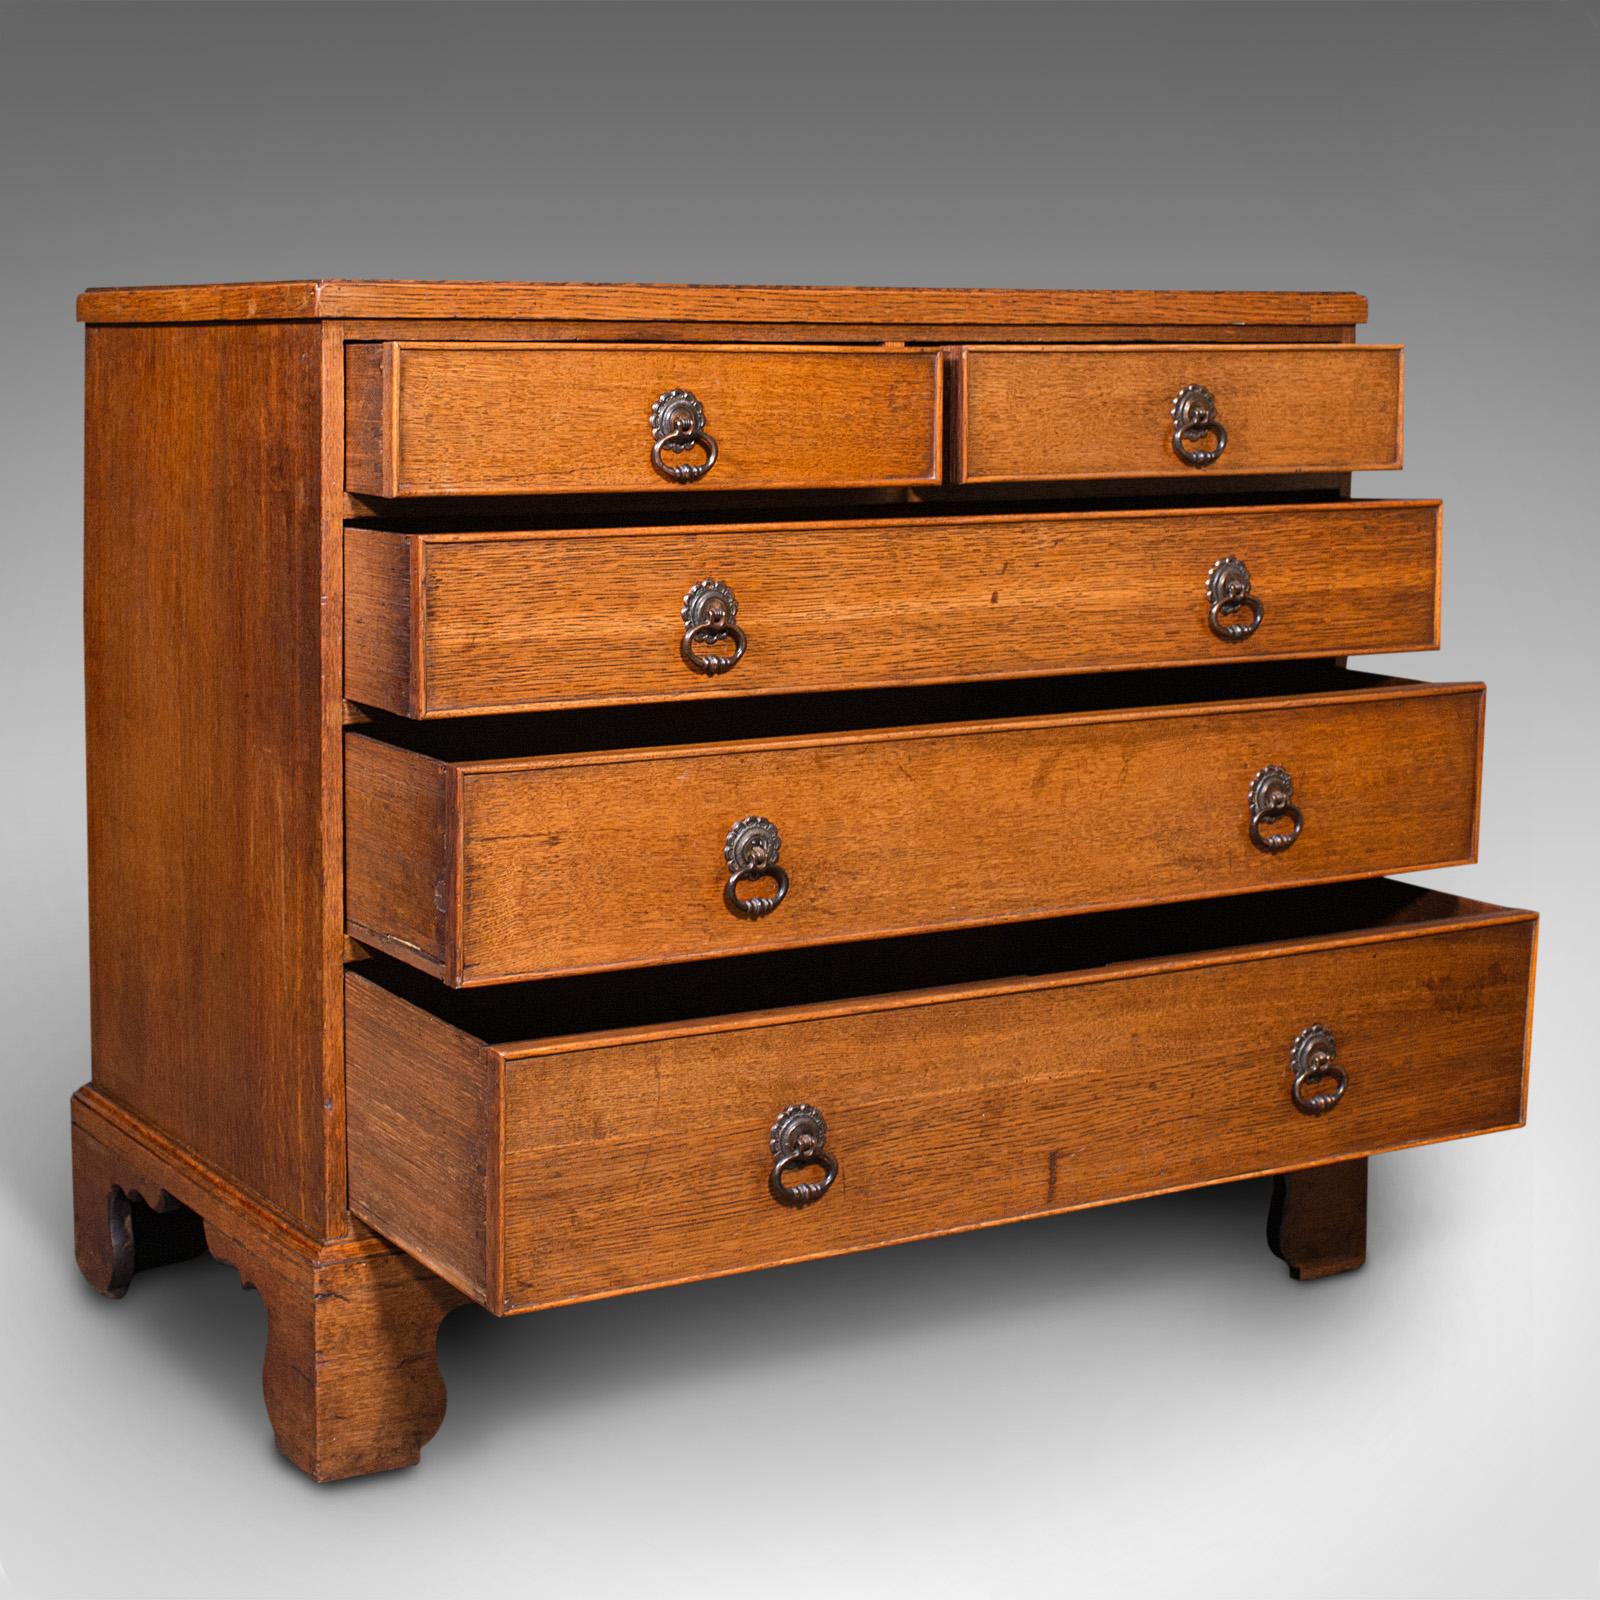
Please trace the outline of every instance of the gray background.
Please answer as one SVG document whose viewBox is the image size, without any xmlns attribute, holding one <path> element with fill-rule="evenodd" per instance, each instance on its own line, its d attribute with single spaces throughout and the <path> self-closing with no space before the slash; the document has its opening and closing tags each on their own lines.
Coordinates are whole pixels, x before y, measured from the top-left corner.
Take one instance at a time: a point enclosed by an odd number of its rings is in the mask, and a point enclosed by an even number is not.
<svg viewBox="0 0 1600 1600">
<path fill-rule="evenodd" d="M 17 1594 L 143 1596 L 463 1593 L 956 1595 L 1525 1596 L 1595 1594 L 1594 924 L 1597 360 L 1597 11 L 1589 6 L 655 7 L 366 6 L 11 8 L 0 44 L 0 433 L 7 464 L 0 598 L 4 843 L 3 1424 L 0 1562 Z M 1369 338 L 1408 344 L 1407 468 L 1357 491 L 1446 496 L 1445 649 L 1395 670 L 1491 683 L 1479 867 L 1442 876 L 1451 888 L 1544 911 L 1530 1128 L 1374 1162 L 1370 1265 L 1352 1277 L 1296 1288 L 1262 1246 L 1266 1186 L 1250 1184 L 499 1324 L 473 1310 L 447 1322 L 440 1344 L 451 1412 L 418 1471 L 317 1491 L 274 1455 L 259 1395 L 264 1312 L 225 1267 L 201 1261 L 142 1279 L 120 1305 L 93 1297 L 71 1267 L 66 1097 L 88 1075 L 79 649 L 81 350 L 72 297 L 84 285 L 320 275 L 1118 287 L 1355 288 L 1372 298 Z"/>
</svg>

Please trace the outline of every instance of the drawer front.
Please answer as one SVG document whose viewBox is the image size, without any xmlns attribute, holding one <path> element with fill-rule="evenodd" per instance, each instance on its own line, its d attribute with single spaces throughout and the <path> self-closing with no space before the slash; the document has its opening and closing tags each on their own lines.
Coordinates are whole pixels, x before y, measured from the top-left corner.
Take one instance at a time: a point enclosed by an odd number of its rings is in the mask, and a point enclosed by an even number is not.
<svg viewBox="0 0 1600 1600">
<path fill-rule="evenodd" d="M 1523 913 L 1487 917 L 1302 944 L 1135 963 L 1049 978 L 792 1009 L 520 1047 L 484 1048 L 352 972 L 348 979 L 351 1209 L 499 1313 L 793 1261 L 1520 1124 L 1535 923 Z M 769 1132 L 784 1109 L 804 1102 L 822 1111 L 837 1179 L 816 1203 L 794 1208 L 772 1198 Z M 1310 1027 L 1324 1029 L 1344 1086 L 1332 1110 L 1313 1115 L 1295 1105 L 1295 1045 Z M 1301 1079 L 1301 1100 L 1340 1088 L 1331 1077 Z"/>
<path fill-rule="evenodd" d="M 1439 512 L 1438 502 L 1343 502 L 1318 506 L 985 517 L 582 532 L 416 534 L 349 528 L 345 540 L 345 693 L 350 699 L 413 717 L 1048 674 L 1433 648 L 1437 643 Z M 703 622 L 719 599 L 736 632 Z"/>
<path fill-rule="evenodd" d="M 1225 474 L 1343 472 L 1401 466 L 1402 352 L 1399 346 L 1255 346 L 1176 345 L 1061 349 L 1014 347 L 969 348 L 959 356 L 954 479 L 964 483 L 1092 478 L 1202 477 L 1207 470 Z M 1180 440 L 1173 408 L 1181 392 L 1204 389 L 1226 437 L 1199 424 Z"/>
<path fill-rule="evenodd" d="M 352 493 L 388 497 L 472 494 L 846 487 L 937 483 L 941 476 L 941 386 L 937 353 L 901 350 L 481 344 L 386 343 L 349 345 L 346 358 L 346 485 Z"/>
<path fill-rule="evenodd" d="M 347 898 L 350 934 L 461 986 L 624 965 L 639 965 L 1278 887 L 1459 863 L 1474 858 L 1482 689 L 1404 685 L 1334 694 L 966 724 L 451 765 L 354 733 L 346 734 Z M 752 870 L 735 890 L 724 849 L 740 845 L 736 823 L 755 816 L 775 825 L 788 893 L 771 913 L 753 920 L 729 908 L 728 894 L 775 894 L 779 883 Z M 1304 828 L 1290 847 L 1269 853 L 1251 839 L 1252 794 L 1258 774 L 1273 765 L 1288 773 Z M 1267 820 L 1256 829 L 1266 837 L 1287 827 Z"/>
</svg>

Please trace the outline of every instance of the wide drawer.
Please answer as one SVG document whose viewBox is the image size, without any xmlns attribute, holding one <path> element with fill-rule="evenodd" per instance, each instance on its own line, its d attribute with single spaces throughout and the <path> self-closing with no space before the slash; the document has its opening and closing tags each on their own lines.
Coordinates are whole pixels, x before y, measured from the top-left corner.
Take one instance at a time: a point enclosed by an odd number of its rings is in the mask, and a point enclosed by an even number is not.
<svg viewBox="0 0 1600 1600">
<path fill-rule="evenodd" d="M 667 528 L 417 534 L 351 527 L 345 534 L 345 693 L 349 699 L 412 717 L 875 686 L 1431 648 L 1437 644 L 1439 502 L 1341 502 L 1322 505 L 889 519 Z M 730 628 L 707 621 L 719 603 Z"/>
<path fill-rule="evenodd" d="M 492 1311 L 504 1313 L 816 1257 L 1520 1124 L 1536 918 L 1385 881 L 1079 919 L 1067 922 L 719 963 L 640 977 L 579 979 L 454 995 L 392 963 L 373 962 L 346 974 L 350 1206 L 358 1215 Z M 796 1207 L 775 1197 L 770 1135 L 783 1112 L 801 1104 L 821 1112 L 836 1179 L 815 1203 Z M 910 974 L 940 987 L 889 993 Z M 1319 1115 L 1302 1106 L 1338 1094 Z"/>
<path fill-rule="evenodd" d="M 346 357 L 346 483 L 352 493 L 384 497 L 656 490 L 817 488 L 928 484 L 940 481 L 941 389 L 938 354 L 930 351 L 735 346 L 422 343 L 389 342 L 349 345 Z"/>
<path fill-rule="evenodd" d="M 1213 669 L 768 700 L 759 705 L 723 700 L 680 706 L 669 723 L 650 708 L 387 726 L 346 732 L 347 905 L 350 934 L 460 986 L 616 966 L 658 963 L 1421 869 L 1474 858 L 1482 686 L 1413 684 L 1316 665 Z M 747 896 L 774 898 L 788 892 L 766 915 Z"/>
<path fill-rule="evenodd" d="M 1402 348 L 1394 345 L 1230 346 L 1186 345 L 1050 348 L 1001 346 L 966 348 L 958 360 L 954 436 L 954 482 L 1203 476 L 1207 470 L 1228 474 L 1282 474 L 1399 468 L 1402 461 Z M 1179 398 L 1203 389 L 1227 438 L 1200 426 L 1180 440 Z M 1199 417 L 1192 404 L 1184 418 Z"/>
</svg>

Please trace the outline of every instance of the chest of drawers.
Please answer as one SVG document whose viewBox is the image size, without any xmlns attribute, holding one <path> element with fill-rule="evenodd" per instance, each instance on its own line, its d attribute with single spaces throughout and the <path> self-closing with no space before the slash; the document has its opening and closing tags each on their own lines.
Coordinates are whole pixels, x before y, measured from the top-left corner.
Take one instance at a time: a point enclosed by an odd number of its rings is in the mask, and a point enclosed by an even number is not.
<svg viewBox="0 0 1600 1600">
<path fill-rule="evenodd" d="M 319 1480 L 409 1465 L 442 1420 L 437 1324 L 467 1301 L 503 1315 L 1250 1176 L 1274 1175 L 1268 1241 L 1298 1279 L 1362 1262 L 1369 1155 L 1522 1123 L 1536 919 L 1387 877 L 1476 859 L 1484 689 L 1353 672 L 1346 657 L 1438 645 L 1439 503 L 1350 497 L 1351 472 L 1400 466 L 1402 352 L 1356 342 L 1359 296 L 320 282 L 89 291 L 78 308 L 87 326 L 86 623 L 93 1076 L 72 1103 L 78 1263 L 96 1289 L 121 1295 L 136 1270 L 210 1250 L 262 1292 L 269 1312 L 265 1400 L 282 1451 Z"/>
</svg>

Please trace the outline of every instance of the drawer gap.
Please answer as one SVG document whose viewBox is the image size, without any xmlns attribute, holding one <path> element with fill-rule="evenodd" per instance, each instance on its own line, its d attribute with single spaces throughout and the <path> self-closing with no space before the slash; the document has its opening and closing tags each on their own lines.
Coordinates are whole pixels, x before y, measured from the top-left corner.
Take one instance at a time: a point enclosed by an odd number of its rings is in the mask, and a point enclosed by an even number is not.
<svg viewBox="0 0 1600 1600">
<path fill-rule="evenodd" d="M 1407 680 L 1347 669 L 1328 660 L 1269 664 L 1219 665 L 1193 669 L 1132 671 L 1086 676 L 767 696 L 756 702 L 718 700 L 676 705 L 669 720 L 653 705 L 509 714 L 422 722 L 379 711 L 355 732 L 443 761 L 470 762 L 642 747 L 661 747 L 825 734 L 862 729 L 911 727 L 1292 696 L 1309 696 L 1403 685 Z"/>
<path fill-rule="evenodd" d="M 1348 500 L 1349 475 L 1315 475 L 1280 479 L 1225 477 L 1140 484 L 1136 490 L 1117 480 L 829 492 L 813 491 L 742 493 L 655 494 L 420 497 L 403 501 L 352 495 L 347 526 L 419 533 L 464 533 L 557 530 L 746 526 L 753 523 L 830 521 L 860 516 L 874 520 L 946 520 L 953 516 L 1150 511 L 1153 505 L 1170 510 L 1338 503 Z"/>
<path fill-rule="evenodd" d="M 448 989 L 422 972 L 377 953 L 357 965 L 361 975 L 440 1020 L 493 1046 L 891 994 L 1103 968 L 1125 962 L 1176 959 L 1206 951 L 1297 941 L 1337 941 L 1344 935 L 1501 913 L 1495 907 L 1389 878 L 1005 925 L 721 958 L 623 973 L 598 973 L 462 990 Z"/>
</svg>

